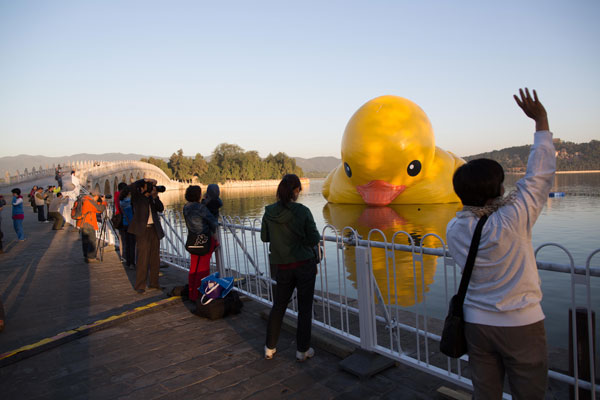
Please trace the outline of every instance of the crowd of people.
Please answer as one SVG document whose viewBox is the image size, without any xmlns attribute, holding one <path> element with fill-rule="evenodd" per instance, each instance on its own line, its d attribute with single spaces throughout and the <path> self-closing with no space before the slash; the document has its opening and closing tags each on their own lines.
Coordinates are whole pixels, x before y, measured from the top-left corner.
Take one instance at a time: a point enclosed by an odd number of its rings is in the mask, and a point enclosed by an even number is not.
<svg viewBox="0 0 600 400">
<path fill-rule="evenodd" d="M 464 267 L 476 224 L 485 215 L 479 248 L 463 307 L 467 348 L 475 399 L 501 399 L 506 374 L 513 399 L 543 399 L 546 391 L 548 358 L 543 313 L 541 306 L 542 291 L 531 239 L 533 226 L 539 216 L 551 189 L 556 166 L 556 159 L 546 111 L 534 91 L 532 96 L 526 88 L 514 99 L 528 117 L 535 121 L 536 130 L 525 176 L 516 183 L 516 190 L 504 197 L 504 171 L 496 161 L 485 159 L 472 160 L 457 169 L 453 177 L 453 186 L 464 207 L 447 226 L 448 251 L 460 266 Z M 284 315 L 293 292 L 297 289 L 298 303 L 298 320 L 296 338 L 296 360 L 303 361 L 314 356 L 315 352 L 311 345 L 311 323 L 317 264 L 314 249 L 320 239 L 311 211 L 297 201 L 303 186 L 296 175 L 289 174 L 283 177 L 277 189 L 277 202 L 266 206 L 262 220 L 261 239 L 269 244 L 269 261 L 275 282 L 273 304 L 268 320 L 264 352 L 265 359 L 272 359 L 275 355 Z M 123 261 L 128 266 L 136 268 L 135 291 L 142 293 L 148 288 L 159 288 L 159 244 L 164 235 L 159 215 L 164 209 L 154 179 L 141 179 L 129 185 L 121 183 L 115 196 L 116 214 L 122 214 L 122 222 L 119 228 Z M 201 187 L 193 185 L 186 189 L 183 215 L 189 232 L 210 237 L 210 250 L 204 255 L 192 255 L 188 279 L 190 299 L 196 300 L 201 280 L 208 275 L 211 255 L 220 245 L 217 233 L 217 220 L 222 203 L 218 185 L 209 185 L 203 197 Z M 97 214 L 106 208 L 99 195 L 85 195 L 83 199 L 81 225 L 84 256 L 88 261 L 95 250 L 94 246 Z M 59 220 L 55 212 L 61 201 L 60 191 L 51 186 L 46 189 L 34 187 L 29 195 L 40 222 L 47 221 L 47 215 Z M 18 188 L 12 190 L 13 222 L 19 240 L 23 240 L 23 198 Z M 7 202 L 0 197 L 0 212 Z M 49 214 L 43 214 L 46 205 Z"/>
</svg>

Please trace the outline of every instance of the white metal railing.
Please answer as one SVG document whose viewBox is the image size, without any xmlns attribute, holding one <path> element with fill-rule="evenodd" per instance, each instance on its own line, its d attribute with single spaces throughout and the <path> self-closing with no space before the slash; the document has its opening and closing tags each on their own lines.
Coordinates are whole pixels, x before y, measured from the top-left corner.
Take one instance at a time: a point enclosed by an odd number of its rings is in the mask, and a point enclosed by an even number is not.
<svg viewBox="0 0 600 400">
<path fill-rule="evenodd" d="M 432 234 L 425 235 L 417 245 L 409 233 L 399 231 L 389 240 L 382 231 L 372 230 L 364 241 L 353 228 L 347 227 L 340 232 L 328 224 L 322 231 L 323 257 L 319 266 L 313 310 L 313 324 L 351 343 L 472 390 L 472 381 L 463 375 L 464 363 L 469 360 L 466 355 L 457 360 L 451 359 L 439 353 L 437 343 L 440 339 L 441 322 L 429 316 L 427 308 L 426 270 L 439 259 L 443 266 L 443 280 L 446 304 L 457 288 L 461 270 L 445 250 L 446 246 L 442 238 Z M 215 254 L 221 273 L 236 276 L 236 289 L 254 300 L 270 306 L 273 299 L 271 272 L 268 260 L 268 246 L 260 240 L 260 220 L 225 216 L 220 221 L 221 248 Z M 571 278 L 571 308 L 576 309 L 575 293 L 586 292 L 583 306 L 587 310 L 590 380 L 579 379 L 577 351 L 573 351 L 573 377 L 550 369 L 549 377 L 573 386 L 576 400 L 580 389 L 590 390 L 594 400 L 598 389 L 595 384 L 595 355 L 593 341 L 591 286 L 591 277 L 600 277 L 600 268 L 591 268 L 591 260 L 600 250 L 593 251 L 588 257 L 585 266 L 576 266 L 569 251 L 558 244 L 546 243 L 536 249 L 536 256 L 544 247 L 556 247 L 565 252 L 571 262 L 567 265 L 537 261 L 538 269 L 568 274 Z M 161 242 L 161 261 L 188 271 L 190 258 L 184 246 L 187 233 L 182 213 L 168 209 L 162 216 L 165 237 Z M 385 274 L 376 279 L 373 267 L 373 254 L 382 252 L 385 262 Z M 412 295 L 400 296 L 402 290 L 397 286 L 412 279 Z M 414 301 L 409 312 L 398 305 L 412 296 Z M 294 296 L 287 314 L 297 317 L 297 303 Z M 427 237 L 440 243 L 438 248 L 421 246 Z M 572 312 L 573 348 L 576 349 L 577 325 Z M 351 271 L 355 271 L 356 288 L 352 287 L 346 276 Z M 397 276 L 400 271 L 406 271 L 406 259 L 410 268 L 409 278 Z M 400 239 L 408 240 L 410 245 L 399 244 Z"/>
</svg>

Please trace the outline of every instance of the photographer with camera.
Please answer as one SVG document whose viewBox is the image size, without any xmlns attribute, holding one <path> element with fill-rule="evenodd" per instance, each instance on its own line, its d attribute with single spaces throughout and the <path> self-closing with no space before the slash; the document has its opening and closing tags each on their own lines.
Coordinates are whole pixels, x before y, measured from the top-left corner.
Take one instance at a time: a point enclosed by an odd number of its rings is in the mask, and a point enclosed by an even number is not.
<svg viewBox="0 0 600 400">
<path fill-rule="evenodd" d="M 97 213 L 102 213 L 106 208 L 105 204 L 101 195 L 94 191 L 92 194 L 86 194 L 81 197 L 81 218 L 80 227 L 82 242 L 84 261 L 88 263 L 95 262 L 97 249 L 96 244 L 96 231 L 98 230 L 97 217 Z"/>
<path fill-rule="evenodd" d="M 164 211 L 164 206 L 157 194 L 166 190 L 164 186 L 157 186 L 157 180 L 146 178 L 137 181 L 120 191 L 120 200 L 124 200 L 131 193 L 131 204 L 133 208 L 133 219 L 129 225 L 128 232 L 136 235 L 137 251 L 136 276 L 135 291 L 141 294 L 145 292 L 146 285 L 148 278 L 148 268 L 150 271 L 148 288 L 159 289 L 159 273 L 160 257 L 159 252 L 160 240 L 165 236 L 163 231 L 158 213 Z"/>
</svg>

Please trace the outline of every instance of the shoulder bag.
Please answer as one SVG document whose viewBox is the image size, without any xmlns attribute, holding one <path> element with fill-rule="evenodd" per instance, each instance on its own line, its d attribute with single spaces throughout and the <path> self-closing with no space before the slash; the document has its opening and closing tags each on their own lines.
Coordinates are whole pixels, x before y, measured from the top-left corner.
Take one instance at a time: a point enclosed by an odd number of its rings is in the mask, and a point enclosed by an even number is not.
<svg viewBox="0 0 600 400">
<path fill-rule="evenodd" d="M 459 358 L 467 352 L 467 344 L 464 332 L 464 324 L 463 305 L 479 245 L 482 229 L 488 217 L 485 214 L 478 222 L 474 232 L 467 259 L 460 283 L 458 293 L 451 298 L 448 313 L 446 317 L 440 343 L 440 351 L 447 356 L 454 358 Z"/>
<path fill-rule="evenodd" d="M 189 253 L 202 256 L 208 254 L 210 249 L 210 236 L 204 233 L 196 234 L 190 231 L 188 234 L 185 246 L 185 248 Z"/>
</svg>

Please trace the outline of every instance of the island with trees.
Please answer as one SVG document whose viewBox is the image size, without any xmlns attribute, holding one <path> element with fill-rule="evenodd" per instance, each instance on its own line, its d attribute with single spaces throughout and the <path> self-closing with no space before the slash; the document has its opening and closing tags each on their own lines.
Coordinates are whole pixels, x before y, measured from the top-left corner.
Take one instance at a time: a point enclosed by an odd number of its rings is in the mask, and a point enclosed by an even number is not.
<svg viewBox="0 0 600 400">
<path fill-rule="evenodd" d="M 239 145 L 224 143 L 217 146 L 207 159 L 198 152 L 194 157 L 184 156 L 182 148 L 172 154 L 168 161 L 159 158 L 149 157 L 140 160 L 157 166 L 163 170 L 169 178 L 182 181 L 189 180 L 196 180 L 201 183 L 222 183 L 230 181 L 278 180 L 287 173 L 293 173 L 301 177 L 305 175 L 294 159 L 281 152 L 274 155 L 270 154 L 264 159 L 260 157 L 256 151 L 245 151 Z"/>
</svg>

